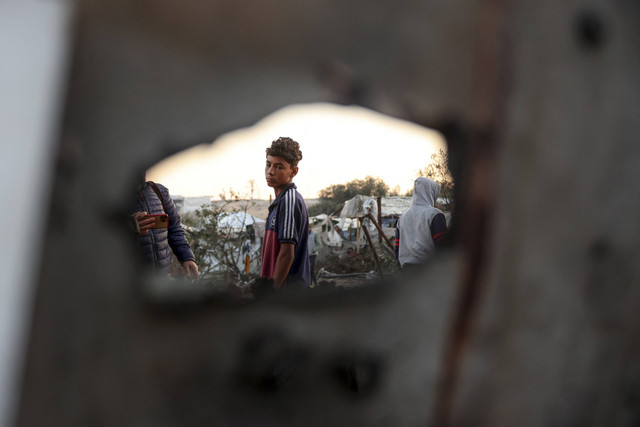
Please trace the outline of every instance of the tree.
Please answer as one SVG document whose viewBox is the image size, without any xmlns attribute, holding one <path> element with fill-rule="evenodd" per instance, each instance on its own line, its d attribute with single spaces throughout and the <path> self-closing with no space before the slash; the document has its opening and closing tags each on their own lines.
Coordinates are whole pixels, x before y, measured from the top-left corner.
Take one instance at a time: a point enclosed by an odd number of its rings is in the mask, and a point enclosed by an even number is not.
<svg viewBox="0 0 640 427">
<path fill-rule="evenodd" d="M 356 179 L 343 184 L 333 184 L 319 191 L 319 200 L 317 204 L 309 208 L 309 213 L 311 216 L 323 213 L 330 213 L 341 207 L 344 202 L 359 194 L 375 197 L 381 197 L 386 196 L 389 192 L 389 187 L 382 179 L 378 177 L 367 176 L 363 179 Z"/>
<path fill-rule="evenodd" d="M 449 209 L 454 200 L 454 194 L 455 184 L 448 166 L 449 163 L 448 152 L 441 149 L 438 152 L 431 155 L 431 161 L 426 168 L 417 170 L 417 177 L 426 177 L 438 182 L 441 186 L 440 197 L 445 200 L 445 208 Z M 411 194 L 412 190 L 408 193 Z"/>
</svg>

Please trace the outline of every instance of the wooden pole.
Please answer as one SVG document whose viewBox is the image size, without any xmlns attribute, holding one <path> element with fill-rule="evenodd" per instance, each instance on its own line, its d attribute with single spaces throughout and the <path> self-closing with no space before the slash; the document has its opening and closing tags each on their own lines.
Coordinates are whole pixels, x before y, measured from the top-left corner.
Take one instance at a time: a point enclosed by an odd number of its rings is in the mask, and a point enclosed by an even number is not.
<svg viewBox="0 0 640 427">
<path fill-rule="evenodd" d="M 377 224 L 381 224 L 382 219 L 381 204 L 381 197 L 379 196 L 376 201 L 377 201 Z M 378 242 L 381 246 L 382 244 L 382 239 L 383 233 L 379 232 L 378 237 Z"/>
<path fill-rule="evenodd" d="M 383 274 L 381 265 L 380 260 L 373 244 L 373 242 L 366 226 L 362 226 L 362 229 L 364 233 L 366 239 L 371 249 L 373 258 L 381 278 L 382 276 L 383 278 Z M 361 221 L 359 217 L 357 222 L 361 223 Z"/>
<path fill-rule="evenodd" d="M 392 243 L 389 238 L 385 235 L 381 227 L 375 220 L 371 214 L 369 213 L 367 216 L 378 230 L 379 234 L 379 236 L 382 236 L 384 240 L 387 244 L 389 248 L 394 254 L 394 247 Z"/>
</svg>

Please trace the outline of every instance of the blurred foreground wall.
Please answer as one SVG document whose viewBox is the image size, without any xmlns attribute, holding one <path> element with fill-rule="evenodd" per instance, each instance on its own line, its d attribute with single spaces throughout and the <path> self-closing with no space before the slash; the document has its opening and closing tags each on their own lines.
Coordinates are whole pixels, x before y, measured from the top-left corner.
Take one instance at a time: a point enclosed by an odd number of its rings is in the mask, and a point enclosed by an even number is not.
<svg viewBox="0 0 640 427">
<path fill-rule="evenodd" d="M 640 3 L 629 1 L 528 2 L 523 0 L 397 1 L 232 2 L 87 0 L 77 3 L 72 62 L 39 278 L 16 424 L 21 425 L 532 425 L 636 425 L 640 420 L 640 217 L 640 133 L 635 119 L 640 116 Z M 419 275 L 359 291 L 300 298 L 274 298 L 250 304 L 181 296 L 160 305 L 147 302 L 121 215 L 138 172 L 168 155 L 254 122 L 285 105 L 320 101 L 358 104 L 439 129 L 446 135 L 459 181 L 457 243 Z"/>
</svg>

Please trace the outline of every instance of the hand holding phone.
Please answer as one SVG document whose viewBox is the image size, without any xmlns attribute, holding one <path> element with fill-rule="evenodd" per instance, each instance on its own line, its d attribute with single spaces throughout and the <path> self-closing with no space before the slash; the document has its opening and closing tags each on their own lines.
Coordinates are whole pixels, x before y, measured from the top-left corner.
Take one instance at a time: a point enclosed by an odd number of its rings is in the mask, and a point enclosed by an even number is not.
<svg viewBox="0 0 640 427">
<path fill-rule="evenodd" d="M 148 219 L 153 219 L 153 225 L 149 228 L 156 229 L 168 228 L 168 215 L 166 214 L 148 214 L 142 217 L 143 220 Z"/>
<path fill-rule="evenodd" d="M 164 214 L 148 214 L 145 212 L 137 212 L 131 215 L 135 220 L 137 225 L 136 230 L 139 234 L 146 234 L 150 229 L 157 228 L 168 228 L 168 215 Z"/>
</svg>

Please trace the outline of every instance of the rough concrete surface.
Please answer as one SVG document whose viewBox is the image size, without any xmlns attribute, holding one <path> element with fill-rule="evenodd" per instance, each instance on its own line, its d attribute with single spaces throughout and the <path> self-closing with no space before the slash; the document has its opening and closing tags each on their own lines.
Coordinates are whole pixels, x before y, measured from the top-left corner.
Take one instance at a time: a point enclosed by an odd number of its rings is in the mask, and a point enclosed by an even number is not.
<svg viewBox="0 0 640 427">
<path fill-rule="evenodd" d="M 269 2 L 85 0 L 77 3 L 74 50 L 52 194 L 17 425 L 408 425 L 637 425 L 640 415 L 639 315 L 640 265 L 639 129 L 640 105 L 640 6 L 634 1 L 573 0 L 568 2 L 510 0 L 417 1 L 273 1 Z M 250 304 L 190 301 L 160 306 L 145 304 L 122 216 L 128 193 L 139 172 L 167 155 L 254 122 L 287 104 L 318 101 L 354 103 L 440 129 L 447 138 L 458 185 L 457 243 L 420 275 L 358 291 L 270 299 Z"/>
</svg>

